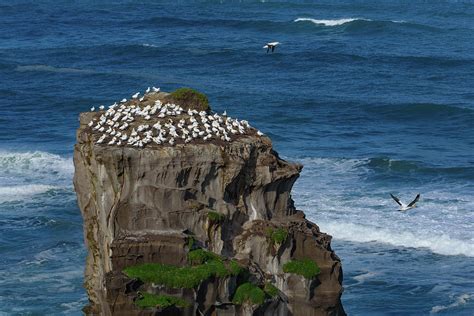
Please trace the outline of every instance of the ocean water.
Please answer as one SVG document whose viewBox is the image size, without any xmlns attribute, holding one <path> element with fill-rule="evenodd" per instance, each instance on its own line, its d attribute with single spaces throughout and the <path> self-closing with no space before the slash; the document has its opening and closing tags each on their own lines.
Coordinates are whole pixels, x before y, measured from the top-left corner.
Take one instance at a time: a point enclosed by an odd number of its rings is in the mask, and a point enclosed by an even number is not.
<svg viewBox="0 0 474 316">
<path fill-rule="evenodd" d="M 349 315 L 474 315 L 474 82 L 474 3 L 470 1 L 198 1 L 13 1 L 0 1 L 0 315 L 79 315 L 87 300 L 82 284 L 86 251 L 83 244 L 82 222 L 71 183 L 73 173 L 72 154 L 78 114 L 94 105 L 110 104 L 154 84 L 167 91 L 187 85 L 207 93 L 215 110 L 247 120 L 273 138 L 276 150 L 286 159 L 300 162 L 306 165 L 292 193 L 298 207 L 324 231 L 334 236 L 333 248 L 342 260 L 344 272 L 343 304 Z M 406 202 L 421 192 L 419 207 L 407 213 L 398 212 L 388 193 L 398 195 Z M 274 54 L 267 54 L 262 47 L 268 41 L 282 42 Z"/>
</svg>

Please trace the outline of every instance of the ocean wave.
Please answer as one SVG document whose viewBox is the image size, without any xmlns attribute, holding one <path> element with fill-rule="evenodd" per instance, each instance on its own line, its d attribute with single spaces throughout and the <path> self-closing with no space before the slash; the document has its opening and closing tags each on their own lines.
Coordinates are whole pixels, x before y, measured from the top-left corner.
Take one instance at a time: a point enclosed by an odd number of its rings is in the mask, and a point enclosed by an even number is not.
<svg viewBox="0 0 474 316">
<path fill-rule="evenodd" d="M 0 187 L 0 203 L 24 200 L 24 199 L 35 195 L 42 194 L 54 189 L 58 189 L 57 186 L 38 184 L 31 184 L 29 185 L 25 185 L 4 187 Z"/>
<path fill-rule="evenodd" d="M 27 175 L 51 178 L 60 178 L 71 179 L 74 171 L 72 160 L 72 158 L 66 158 L 58 155 L 40 151 L 30 152 L 4 152 L 0 151 L 0 176 L 23 176 Z"/>
<path fill-rule="evenodd" d="M 345 240 L 355 242 L 375 242 L 384 243 L 399 247 L 418 248 L 425 248 L 435 253 L 443 255 L 462 255 L 470 257 L 474 257 L 474 243 L 471 241 L 466 241 L 434 233 L 432 235 L 424 234 L 423 235 L 410 232 L 395 231 L 388 229 L 342 222 L 324 222 L 318 221 L 321 230 L 330 234 L 336 239 Z"/>
<path fill-rule="evenodd" d="M 398 30 L 409 29 L 425 31 L 440 31 L 440 29 L 436 27 L 400 20 L 375 20 L 364 18 L 350 18 L 328 19 L 316 19 L 305 17 L 299 17 L 292 22 L 300 25 L 309 24 L 314 26 L 312 27 L 335 28 L 342 28 L 342 30 L 349 32 L 364 32 L 368 31 L 370 32 L 375 31 L 377 32 L 389 30 Z"/>
<path fill-rule="evenodd" d="M 446 117 L 470 115 L 474 115 L 474 110 L 470 108 L 455 105 L 431 103 L 403 103 L 399 104 L 394 104 L 372 105 L 364 107 L 364 110 L 378 116 L 383 116 L 390 119 L 402 119 L 404 120 L 409 119 L 430 120 L 436 117 Z"/>
<path fill-rule="evenodd" d="M 432 314 L 438 313 L 446 310 L 458 307 L 464 305 L 470 300 L 474 297 L 474 295 L 465 293 L 461 295 L 456 298 L 454 302 L 448 305 L 439 305 L 432 307 L 431 311 L 429 312 Z"/>
<path fill-rule="evenodd" d="M 46 193 L 49 191 L 70 188 L 74 170 L 71 158 L 66 158 L 46 152 L 37 151 L 35 152 L 0 152 L 0 178 L 2 185 L 0 188 L 0 203 L 16 201 L 27 200 L 32 196 Z"/>
<path fill-rule="evenodd" d="M 356 159 L 350 158 L 331 158 L 308 157 L 304 158 L 291 158 L 288 160 L 296 161 L 303 164 L 305 174 L 311 175 L 324 173 L 330 176 L 344 175 L 344 177 L 355 176 L 359 176 L 364 178 L 375 172 L 376 174 L 387 173 L 403 175 L 411 175 L 415 172 L 419 175 L 453 177 L 459 179 L 470 179 L 474 178 L 474 166 L 458 166 L 454 167 L 442 166 L 433 166 L 417 161 L 404 160 L 387 157 L 382 157 L 360 158 Z"/>
<path fill-rule="evenodd" d="M 355 21 L 371 21 L 370 19 L 354 18 L 347 18 L 335 19 L 321 20 L 309 18 L 298 18 L 293 21 L 295 22 L 310 22 L 318 25 L 331 26 L 337 26 L 341 25 Z"/>
<path fill-rule="evenodd" d="M 95 73 L 94 71 L 90 70 L 74 68 L 62 67 L 54 67 L 54 66 L 38 64 L 39 65 L 27 65 L 17 66 L 15 70 L 21 72 L 26 72 L 30 71 L 35 72 L 45 72 L 66 73 L 71 73 L 88 74 Z"/>
</svg>

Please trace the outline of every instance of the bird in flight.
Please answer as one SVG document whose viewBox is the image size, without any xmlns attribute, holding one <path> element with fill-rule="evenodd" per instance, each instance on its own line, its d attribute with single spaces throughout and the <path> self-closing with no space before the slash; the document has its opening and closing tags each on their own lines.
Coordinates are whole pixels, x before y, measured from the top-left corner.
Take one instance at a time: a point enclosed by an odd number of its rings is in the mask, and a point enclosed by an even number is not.
<svg viewBox="0 0 474 316">
<path fill-rule="evenodd" d="M 401 200 L 392 194 L 389 195 L 395 200 L 395 202 L 400 206 L 399 211 L 406 211 L 415 207 L 416 207 L 416 203 L 418 202 L 420 198 L 420 194 L 417 194 L 417 195 L 413 201 L 412 201 L 407 205 L 400 201 Z"/>
<path fill-rule="evenodd" d="M 269 42 L 271 43 L 267 43 L 263 48 L 266 48 L 267 50 L 267 54 L 270 50 L 270 48 L 273 54 L 274 51 L 276 46 L 280 44 L 279 42 Z"/>
</svg>

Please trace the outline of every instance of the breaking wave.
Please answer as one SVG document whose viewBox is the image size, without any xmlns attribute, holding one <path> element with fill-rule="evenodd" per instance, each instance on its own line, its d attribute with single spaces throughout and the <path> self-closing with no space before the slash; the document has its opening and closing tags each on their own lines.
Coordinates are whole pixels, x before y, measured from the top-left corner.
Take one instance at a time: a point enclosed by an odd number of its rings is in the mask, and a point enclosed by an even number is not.
<svg viewBox="0 0 474 316">
<path fill-rule="evenodd" d="M 37 151 L 35 152 L 0 152 L 0 181 L 2 185 L 0 187 L 0 203 L 25 200 L 35 195 L 43 194 L 49 191 L 64 188 L 70 188 L 73 174 L 73 164 L 71 158 L 66 158 L 46 152 Z"/>
<path fill-rule="evenodd" d="M 58 187 L 50 185 L 34 184 L 29 185 L 16 186 L 4 187 L 0 187 L 0 203 L 7 202 L 22 200 L 28 197 L 39 194 L 45 193 L 49 191 L 54 189 L 58 189 Z"/>
<path fill-rule="evenodd" d="M 467 303 L 474 295 L 467 294 L 463 294 L 458 297 L 454 300 L 456 301 L 451 304 L 447 305 L 438 305 L 433 307 L 430 312 L 432 314 L 438 313 L 443 311 L 461 306 Z"/>
<path fill-rule="evenodd" d="M 311 22 L 315 24 L 327 26 L 336 26 L 344 24 L 355 21 L 371 21 L 370 19 L 350 18 L 335 19 L 321 20 L 309 18 L 298 18 L 293 21 L 295 22 Z"/>
<path fill-rule="evenodd" d="M 450 236 L 436 234 L 421 236 L 412 232 L 394 231 L 388 229 L 341 222 L 333 223 L 317 222 L 321 230 L 335 236 L 335 238 L 355 242 L 375 242 L 384 243 L 399 247 L 418 248 L 425 248 L 435 253 L 443 255 L 464 255 L 470 257 L 474 257 L 474 243 L 471 241 L 465 241 L 449 237 Z"/>
</svg>

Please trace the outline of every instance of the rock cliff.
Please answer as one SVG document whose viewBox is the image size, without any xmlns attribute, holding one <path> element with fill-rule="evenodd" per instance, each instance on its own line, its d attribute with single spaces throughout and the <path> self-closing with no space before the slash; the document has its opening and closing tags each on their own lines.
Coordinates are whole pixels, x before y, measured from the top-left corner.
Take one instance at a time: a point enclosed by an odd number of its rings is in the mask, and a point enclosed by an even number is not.
<svg viewBox="0 0 474 316">
<path fill-rule="evenodd" d="M 84 232 L 88 253 L 85 275 L 85 283 L 90 303 L 84 310 L 86 314 L 117 315 L 345 315 L 340 300 L 342 289 L 342 272 L 340 260 L 330 248 L 331 236 L 321 232 L 315 224 L 305 219 L 303 212 L 296 210 L 291 197 L 291 190 L 303 166 L 282 160 L 274 150 L 268 137 L 250 133 L 236 137 L 227 142 L 218 141 L 179 143 L 173 145 L 149 146 L 143 148 L 97 144 L 98 135 L 88 124 L 99 114 L 95 112 L 81 113 L 74 154 L 75 175 L 74 184 L 84 221 Z M 153 100 L 166 98 L 167 94 L 158 93 Z"/>
</svg>

